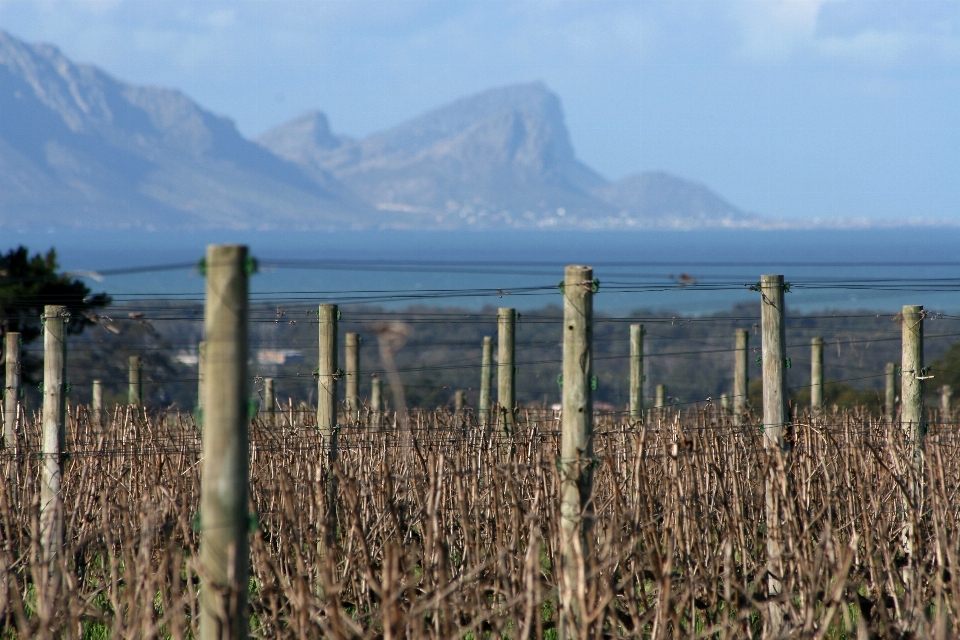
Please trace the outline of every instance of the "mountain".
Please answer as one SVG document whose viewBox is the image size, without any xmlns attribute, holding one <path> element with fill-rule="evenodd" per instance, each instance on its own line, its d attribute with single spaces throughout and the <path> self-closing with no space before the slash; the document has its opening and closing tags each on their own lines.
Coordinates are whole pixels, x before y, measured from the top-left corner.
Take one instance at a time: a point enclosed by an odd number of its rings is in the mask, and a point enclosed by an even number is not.
<svg viewBox="0 0 960 640">
<path fill-rule="evenodd" d="M 757 217 L 744 214 L 702 185 L 660 173 L 642 174 L 611 184 L 576 158 L 564 120 L 559 98 L 539 82 L 495 88 L 457 101 L 367 138 L 353 140 L 332 134 L 326 115 L 312 110 L 259 136 L 256 141 L 282 158 L 300 164 L 311 176 L 331 174 L 382 211 L 395 211 L 397 224 L 410 214 L 426 215 L 441 226 L 518 226 L 610 228 L 634 227 L 737 226 L 752 223 Z"/>
<path fill-rule="evenodd" d="M 687 228 L 708 226 L 741 227 L 759 223 L 763 220 L 758 216 L 741 211 L 702 184 L 680 178 L 664 172 L 646 172 L 630 176 L 616 182 L 602 185 L 593 189 L 593 194 L 626 214 L 632 219 L 655 221 L 659 227 Z"/>
<path fill-rule="evenodd" d="M 456 101 L 381 132 L 357 140 L 334 133 L 325 114 L 312 110 L 250 141 L 241 136 L 231 120 L 209 112 L 176 90 L 127 84 L 92 66 L 73 63 L 52 45 L 24 43 L 0 29 L 0 228 L 362 228 L 435 228 L 490 227 L 596 228 L 740 226 L 761 224 L 760 218 L 743 213 L 703 185 L 661 173 L 644 173 L 611 184 L 575 157 L 559 98 L 540 82 L 494 88 Z"/>
<path fill-rule="evenodd" d="M 355 142 L 331 135 L 323 114 L 309 113 L 263 134 L 256 140 L 281 157 L 304 165 L 308 171 L 327 171 L 382 210 L 397 212 L 398 217 L 411 212 L 429 214 L 443 226 L 506 224 L 552 226 L 563 220 L 582 220 L 615 213 L 614 208 L 589 193 L 606 181 L 575 157 L 558 98 L 539 82 L 493 89 L 457 101 L 385 131 Z"/>
<path fill-rule="evenodd" d="M 329 175 L 314 171 L 308 176 L 297 165 L 281 159 L 242 137 L 230 120 L 207 112 L 178 91 L 125 84 L 93 66 L 74 64 L 53 46 L 27 44 L 0 30 L 0 227 L 252 227 L 265 226 L 356 227 L 382 223 L 382 216 Z"/>
</svg>

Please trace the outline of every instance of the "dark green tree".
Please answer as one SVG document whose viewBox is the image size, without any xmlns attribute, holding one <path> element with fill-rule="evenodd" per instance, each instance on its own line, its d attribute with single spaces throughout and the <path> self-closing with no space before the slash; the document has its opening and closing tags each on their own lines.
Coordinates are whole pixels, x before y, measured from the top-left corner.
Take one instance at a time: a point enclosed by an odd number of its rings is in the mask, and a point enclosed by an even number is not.
<svg viewBox="0 0 960 640">
<path fill-rule="evenodd" d="M 953 387 L 955 393 L 960 393 L 960 341 L 950 346 L 941 357 L 934 360 L 930 365 L 931 372 L 935 378 L 925 381 L 924 392 L 929 396 L 938 396 L 941 385 L 949 385 Z"/>
<path fill-rule="evenodd" d="M 104 293 L 93 294 L 83 282 L 60 272 L 55 250 L 51 249 L 44 255 L 37 253 L 31 257 L 27 248 L 20 246 L 0 256 L 0 339 L 8 332 L 20 332 L 24 345 L 33 341 L 42 335 L 41 317 L 45 305 L 65 305 L 70 315 L 67 329 L 69 334 L 78 334 L 97 319 L 95 310 L 110 304 L 111 298 Z M 24 358 L 24 376 L 32 381 L 37 362 Z"/>
</svg>

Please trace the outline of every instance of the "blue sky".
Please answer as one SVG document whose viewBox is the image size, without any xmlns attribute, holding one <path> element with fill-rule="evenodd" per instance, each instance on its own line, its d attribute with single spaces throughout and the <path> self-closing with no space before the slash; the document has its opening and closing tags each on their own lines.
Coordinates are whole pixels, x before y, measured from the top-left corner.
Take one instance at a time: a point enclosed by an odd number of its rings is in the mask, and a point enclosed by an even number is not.
<svg viewBox="0 0 960 640">
<path fill-rule="evenodd" d="M 577 155 L 611 180 L 643 170 L 664 170 L 706 183 L 741 208 L 773 217 L 960 221 L 960 2 L 926 0 L 909 2 L 808 0 L 623 2 L 597 0 L 388 2 L 111 0 L 91 2 L 0 0 L 0 27 L 25 40 L 51 42 L 75 60 L 99 65 L 125 81 L 179 88 L 208 109 L 235 119 L 241 132 L 252 136 L 309 108 L 325 110 L 335 131 L 361 137 L 466 94 L 507 83 L 542 80 L 561 96 Z"/>
</svg>

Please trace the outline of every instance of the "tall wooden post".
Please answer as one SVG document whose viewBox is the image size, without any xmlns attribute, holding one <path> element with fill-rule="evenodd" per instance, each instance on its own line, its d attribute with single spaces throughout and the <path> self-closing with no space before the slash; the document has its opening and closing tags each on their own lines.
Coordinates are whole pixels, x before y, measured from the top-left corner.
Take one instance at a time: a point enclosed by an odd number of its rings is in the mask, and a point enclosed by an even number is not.
<svg viewBox="0 0 960 640">
<path fill-rule="evenodd" d="M 336 457 L 337 409 L 337 337 L 338 309 L 336 304 L 324 304 L 319 307 L 318 316 L 319 322 L 318 389 L 317 424 L 326 449 Z"/>
<path fill-rule="evenodd" d="M 629 417 L 631 421 L 639 421 L 643 419 L 643 385 L 644 379 L 643 356 L 643 345 L 644 327 L 640 324 L 631 324 L 630 329 L 630 370 Z"/>
<path fill-rule="evenodd" d="M 514 340 L 516 311 L 512 308 L 498 308 L 498 398 L 500 417 L 501 436 L 506 439 L 512 435 L 514 430 L 516 397 L 515 392 L 515 349 Z"/>
<path fill-rule="evenodd" d="M 950 423 L 952 416 L 952 409 L 951 402 L 953 390 L 951 385 L 941 385 L 941 405 L 940 409 L 941 415 L 941 423 Z"/>
<path fill-rule="evenodd" d="M 735 333 L 734 362 L 733 412 L 734 421 L 743 422 L 749 402 L 749 383 L 748 364 L 749 332 L 745 329 L 737 329 Z"/>
<path fill-rule="evenodd" d="M 4 446 L 8 449 L 15 449 L 20 399 L 21 371 L 21 346 L 20 342 L 21 334 L 17 332 L 8 332 L 5 338 L 5 379 L 3 412 Z"/>
<path fill-rule="evenodd" d="M 593 503 L 593 413 L 591 384 L 592 370 L 593 271 L 591 267 L 569 266 L 564 270 L 564 307 L 562 417 L 560 476 L 561 521 L 560 526 L 560 602 L 559 639 L 564 640 L 587 637 L 585 616 L 587 612 L 581 610 L 578 590 L 592 581 L 589 535 L 594 512 Z"/>
<path fill-rule="evenodd" d="M 764 444 L 766 448 L 781 447 L 783 443 L 783 430 L 787 420 L 786 368 L 784 308 L 784 283 L 782 275 L 763 275 L 761 281 L 762 364 L 763 386 L 763 420 Z"/>
<path fill-rule="evenodd" d="M 135 407 L 142 406 L 142 362 L 140 356 L 130 356 L 128 363 L 128 404 Z"/>
<path fill-rule="evenodd" d="M 247 247 L 231 245 L 212 245 L 207 248 L 206 262 L 207 268 L 205 323 L 207 382 L 204 386 L 200 516 L 201 530 L 200 553 L 202 572 L 199 637 L 203 640 L 247 637 L 247 600 L 249 554 L 248 545 L 248 467 L 249 463 L 247 362 L 248 356 L 248 300 Z"/>
<path fill-rule="evenodd" d="M 767 529 L 768 594 L 775 599 L 782 592 L 782 584 L 778 577 L 782 575 L 781 520 L 778 495 L 779 458 L 784 442 L 784 428 L 787 421 L 784 284 L 783 275 L 762 275 L 761 282 L 762 366 L 763 394 L 763 446 L 776 457 L 776 464 L 772 465 L 765 480 L 765 513 Z M 773 599 L 769 607 L 769 621 L 772 635 L 778 634 L 783 622 L 783 608 Z"/>
<path fill-rule="evenodd" d="M 923 367 L 923 307 L 919 305 L 905 305 L 902 309 L 901 420 L 901 425 L 907 438 L 918 446 L 924 434 L 923 407 L 923 378 L 925 374 Z"/>
<path fill-rule="evenodd" d="M 914 575 L 914 529 L 911 511 L 913 506 L 920 508 L 921 486 L 917 480 L 921 472 L 922 441 L 925 434 L 925 425 L 923 413 L 923 379 L 927 376 L 923 364 L 923 320 L 925 313 L 921 305 L 905 305 L 902 309 L 901 406 L 901 427 L 907 440 L 913 447 L 915 467 L 914 472 L 909 481 L 910 499 L 905 501 L 905 521 L 902 533 L 902 544 L 907 563 L 902 569 L 902 577 L 908 589 L 912 587 Z"/>
<path fill-rule="evenodd" d="M 485 432 L 489 428 L 490 420 L 491 390 L 492 367 L 493 361 L 493 338 L 490 336 L 484 336 L 482 344 L 481 376 L 478 406 L 478 418 L 480 426 Z"/>
<path fill-rule="evenodd" d="M 326 456 L 324 475 L 324 488 L 326 499 L 326 528 L 320 555 L 326 556 L 327 550 L 332 546 L 337 522 L 336 502 L 337 480 L 332 468 L 338 457 L 337 392 L 337 353 L 339 311 L 336 304 L 321 304 L 318 311 L 319 327 L 319 347 L 317 423 Z"/>
<path fill-rule="evenodd" d="M 103 426 L 103 420 L 104 416 L 103 411 L 103 390 L 102 381 L 98 379 L 92 381 L 91 408 L 91 416 L 92 422 L 98 426 Z"/>
<path fill-rule="evenodd" d="M 276 425 L 276 407 L 275 386 L 275 382 L 273 378 L 264 378 L 264 394 L 265 416 L 266 424 L 272 426 Z"/>
<path fill-rule="evenodd" d="M 374 425 L 375 426 L 379 426 L 382 409 L 382 401 L 381 396 L 382 390 L 381 381 L 377 374 L 373 374 L 371 378 L 371 385 L 370 408 Z"/>
<path fill-rule="evenodd" d="M 666 386 L 663 384 L 658 384 L 655 388 L 655 402 L 654 406 L 658 409 L 663 409 L 666 404 Z"/>
<path fill-rule="evenodd" d="M 202 415 L 205 392 L 206 362 L 206 341 L 200 341 L 198 345 L 198 386 L 196 420 L 198 424 L 202 421 Z"/>
<path fill-rule="evenodd" d="M 885 419 L 888 424 L 893 424 L 896 409 L 896 367 L 895 363 L 891 362 L 885 365 Z"/>
<path fill-rule="evenodd" d="M 811 407 L 811 412 L 813 416 L 818 416 L 822 414 L 823 410 L 823 351 L 824 341 L 822 337 L 814 337 L 811 341 L 811 385 L 810 389 Z"/>
<path fill-rule="evenodd" d="M 67 312 L 65 306 L 47 304 L 44 308 L 43 322 L 44 328 L 44 363 L 42 429 L 42 463 L 40 509 L 41 545 L 45 560 L 52 561 L 60 551 L 63 543 L 63 515 L 60 494 L 62 467 L 62 456 L 65 446 L 65 412 L 66 328 Z"/>
<path fill-rule="evenodd" d="M 359 334 L 355 333 L 346 333 L 345 338 L 345 403 L 348 411 L 355 412 L 360 409 L 359 376 L 360 340 Z"/>
<path fill-rule="evenodd" d="M 458 415 L 461 414 L 464 409 L 465 403 L 465 392 L 462 390 L 458 390 L 455 392 L 454 403 L 454 410 Z"/>
</svg>

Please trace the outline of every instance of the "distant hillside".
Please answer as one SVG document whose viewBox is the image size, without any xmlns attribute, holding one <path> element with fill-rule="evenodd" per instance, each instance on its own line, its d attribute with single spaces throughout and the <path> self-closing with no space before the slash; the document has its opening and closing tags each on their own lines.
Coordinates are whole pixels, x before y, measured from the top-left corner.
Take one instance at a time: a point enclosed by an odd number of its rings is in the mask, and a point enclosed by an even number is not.
<svg viewBox="0 0 960 640">
<path fill-rule="evenodd" d="M 496 88 L 457 101 L 360 141 L 333 135 L 324 113 L 309 112 L 256 138 L 258 142 L 283 158 L 302 165 L 309 174 L 324 175 L 327 171 L 379 209 L 395 212 L 397 222 L 410 213 L 425 214 L 442 226 L 491 226 L 620 228 L 625 227 L 741 226 L 757 219 L 734 208 L 704 186 L 660 173 L 646 174 L 611 184 L 576 158 L 565 123 L 559 98 L 539 82 Z"/>
<path fill-rule="evenodd" d="M 420 212 L 432 214 L 440 224 L 453 226 L 468 224 L 485 226 L 493 224 L 552 225 L 565 217 L 585 219 L 612 214 L 614 210 L 589 193 L 605 181 L 575 158 L 558 99 L 540 83 L 498 88 L 463 99 L 363 140 L 349 141 L 330 135 L 325 118 L 308 113 L 257 138 L 259 142 L 282 157 L 303 164 L 311 170 L 326 170 L 383 211 Z"/>
<path fill-rule="evenodd" d="M 643 174 L 611 184 L 575 157 L 559 98 L 540 83 L 500 87 L 461 99 L 382 132 L 357 140 L 334 134 L 324 113 L 312 110 L 258 137 L 256 143 L 241 137 L 231 120 L 210 113 L 176 90 L 129 85 L 92 66 L 75 64 L 50 45 L 27 44 L 0 30 L 0 228 L 371 228 L 454 228 L 467 227 L 608 228 L 728 226 L 757 225 L 760 220 L 737 209 L 702 185 L 659 173 Z"/>
<path fill-rule="evenodd" d="M 761 221 L 759 216 L 747 214 L 733 206 L 704 185 L 661 172 L 646 172 L 628 177 L 613 183 L 602 185 L 593 190 L 594 195 L 624 212 L 634 219 L 658 221 L 658 226 L 685 228 L 709 226 L 740 227 Z"/>
<path fill-rule="evenodd" d="M 75 65 L 52 46 L 26 44 L 0 30 L 0 225 L 11 227 L 44 226 L 160 227 L 347 226 L 379 224 L 379 215 L 332 178 L 315 172 L 309 177 L 291 163 L 282 160 L 240 136 L 232 122 L 207 112 L 177 91 L 124 84 L 93 66 Z"/>
</svg>

